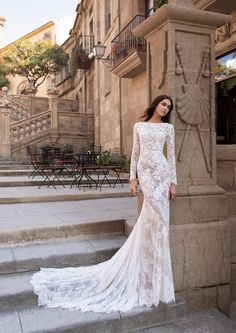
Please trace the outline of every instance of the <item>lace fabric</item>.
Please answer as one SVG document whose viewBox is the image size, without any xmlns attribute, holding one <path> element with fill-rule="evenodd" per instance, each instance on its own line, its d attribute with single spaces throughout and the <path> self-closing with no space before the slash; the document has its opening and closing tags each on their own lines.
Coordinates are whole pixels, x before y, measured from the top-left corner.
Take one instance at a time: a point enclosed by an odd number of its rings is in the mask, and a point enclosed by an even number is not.
<svg viewBox="0 0 236 333">
<path fill-rule="evenodd" d="M 136 178 L 136 170 L 144 197 L 143 206 L 139 217 L 129 237 L 125 243 L 110 260 L 96 265 L 84 267 L 57 268 L 43 268 L 32 276 L 31 281 L 34 291 L 38 296 L 38 304 L 49 308 L 58 307 L 77 310 L 109 313 L 115 311 L 126 312 L 136 307 L 158 305 L 160 301 L 167 303 L 175 301 L 174 289 L 169 246 L 169 188 L 171 183 L 176 183 L 175 157 L 174 150 L 174 128 L 171 124 L 163 123 L 141 123 L 135 123 L 134 130 L 130 178 Z M 166 141 L 167 147 L 167 160 L 163 153 L 163 148 Z"/>
</svg>

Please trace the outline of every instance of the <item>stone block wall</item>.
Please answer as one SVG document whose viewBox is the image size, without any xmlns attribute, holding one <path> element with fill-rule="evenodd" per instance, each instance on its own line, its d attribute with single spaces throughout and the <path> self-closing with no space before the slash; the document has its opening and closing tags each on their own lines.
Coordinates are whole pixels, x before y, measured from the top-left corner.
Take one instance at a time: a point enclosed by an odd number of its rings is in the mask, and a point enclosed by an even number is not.
<svg viewBox="0 0 236 333">
<path fill-rule="evenodd" d="M 232 311 L 236 310 L 236 145 L 218 145 L 216 153 L 217 153 L 217 183 L 226 191 L 229 220 L 231 231 L 231 309 Z"/>
<path fill-rule="evenodd" d="M 230 240 L 231 228 L 230 222 L 227 218 L 227 197 L 223 189 L 217 186 L 213 190 L 212 187 L 202 186 L 195 187 L 178 185 L 178 195 L 175 201 L 171 202 L 170 211 L 170 246 L 174 279 L 175 291 L 184 297 L 188 309 L 202 309 L 212 307 L 216 307 L 227 314 L 229 313 L 231 270 L 231 244 Z M 139 206 L 138 211 L 139 213 L 142 205 L 142 195 L 139 194 L 138 200 Z"/>
</svg>

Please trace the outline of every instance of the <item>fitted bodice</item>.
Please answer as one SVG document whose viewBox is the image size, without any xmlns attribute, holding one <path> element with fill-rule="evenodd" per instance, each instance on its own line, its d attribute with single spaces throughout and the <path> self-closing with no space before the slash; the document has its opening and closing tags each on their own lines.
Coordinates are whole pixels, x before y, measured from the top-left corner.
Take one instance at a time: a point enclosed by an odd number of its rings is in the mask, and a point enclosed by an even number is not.
<svg viewBox="0 0 236 333">
<path fill-rule="evenodd" d="M 160 173 L 166 169 L 166 164 L 168 164 L 168 171 L 170 175 L 171 182 L 177 184 L 176 177 L 176 168 L 174 148 L 174 142 L 175 144 L 174 135 L 174 128 L 172 124 L 166 123 L 157 123 L 143 122 L 139 122 L 134 125 L 133 148 L 131 158 L 130 179 L 136 178 L 136 173 L 138 164 L 142 163 L 142 170 L 145 170 L 145 164 L 150 167 L 151 164 L 155 168 L 159 167 Z M 167 161 L 163 153 L 163 149 L 166 142 L 167 148 Z"/>
</svg>

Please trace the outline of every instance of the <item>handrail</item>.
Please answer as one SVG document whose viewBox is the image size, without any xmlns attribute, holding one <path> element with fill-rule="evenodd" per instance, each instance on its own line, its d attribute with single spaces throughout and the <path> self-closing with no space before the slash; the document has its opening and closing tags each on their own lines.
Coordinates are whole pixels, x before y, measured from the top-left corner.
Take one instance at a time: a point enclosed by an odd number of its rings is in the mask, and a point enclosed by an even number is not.
<svg viewBox="0 0 236 333">
<path fill-rule="evenodd" d="M 12 143 L 16 143 L 22 140 L 47 130 L 51 128 L 51 111 L 44 111 L 39 114 L 32 116 L 31 117 L 17 122 L 10 125 L 11 141 Z"/>
<path fill-rule="evenodd" d="M 136 15 L 121 31 L 111 42 L 111 57 L 113 61 L 113 66 L 115 66 L 128 56 L 131 53 L 135 50 L 145 52 L 146 50 L 146 42 L 144 38 L 142 37 L 137 37 L 132 33 L 133 29 L 143 22 L 146 18 L 146 16 L 144 15 Z"/>
<path fill-rule="evenodd" d="M 29 106 L 19 101 L 13 96 L 11 96 L 7 95 L 7 99 L 12 109 L 11 116 L 11 118 L 18 121 L 30 117 L 30 110 Z M 1 92 L 0 91 L 0 96 L 1 96 L 5 95 Z"/>
<path fill-rule="evenodd" d="M 144 15 L 137 15 L 135 16 L 134 16 L 132 20 L 127 23 L 127 24 L 119 33 L 111 42 L 111 43 L 116 40 L 116 38 L 120 36 L 131 23 L 132 25 L 132 22 L 136 20 L 137 17 L 144 17 L 142 18 L 146 19 L 146 16 Z"/>
</svg>

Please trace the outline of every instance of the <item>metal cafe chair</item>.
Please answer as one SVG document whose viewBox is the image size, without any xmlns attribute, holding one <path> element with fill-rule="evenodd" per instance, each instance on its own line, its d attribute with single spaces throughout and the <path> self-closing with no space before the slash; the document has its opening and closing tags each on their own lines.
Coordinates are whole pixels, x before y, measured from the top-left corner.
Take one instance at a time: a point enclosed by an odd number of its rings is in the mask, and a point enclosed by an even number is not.
<svg viewBox="0 0 236 333">
<path fill-rule="evenodd" d="M 42 163 L 41 152 L 40 148 L 35 145 L 28 145 L 26 148 L 29 161 L 33 168 L 32 172 L 29 174 L 28 178 L 32 177 L 33 178 L 37 175 L 41 175 L 42 177 L 41 167 Z"/>
<path fill-rule="evenodd" d="M 51 186 L 51 185 L 56 189 L 56 185 L 60 185 L 64 187 L 65 189 L 65 186 L 61 180 L 60 177 L 62 176 L 65 169 L 64 165 L 60 162 L 60 156 L 61 152 L 59 148 L 58 147 L 48 146 L 42 146 L 41 149 L 41 160 L 40 171 L 43 178 L 43 180 L 39 186 L 39 188 L 44 185 Z"/>
<path fill-rule="evenodd" d="M 82 184 L 85 191 L 85 187 L 87 187 L 91 188 L 95 186 L 96 190 L 98 188 L 98 184 L 97 180 L 99 179 L 99 175 L 98 171 L 97 160 L 98 153 L 93 150 L 87 150 L 87 148 L 82 148 L 81 152 L 77 154 L 75 154 L 74 159 L 76 160 L 77 164 L 74 170 L 74 180 L 71 185 L 71 187 L 76 184 L 79 188 Z M 91 176 L 96 173 L 96 178 Z"/>
</svg>

